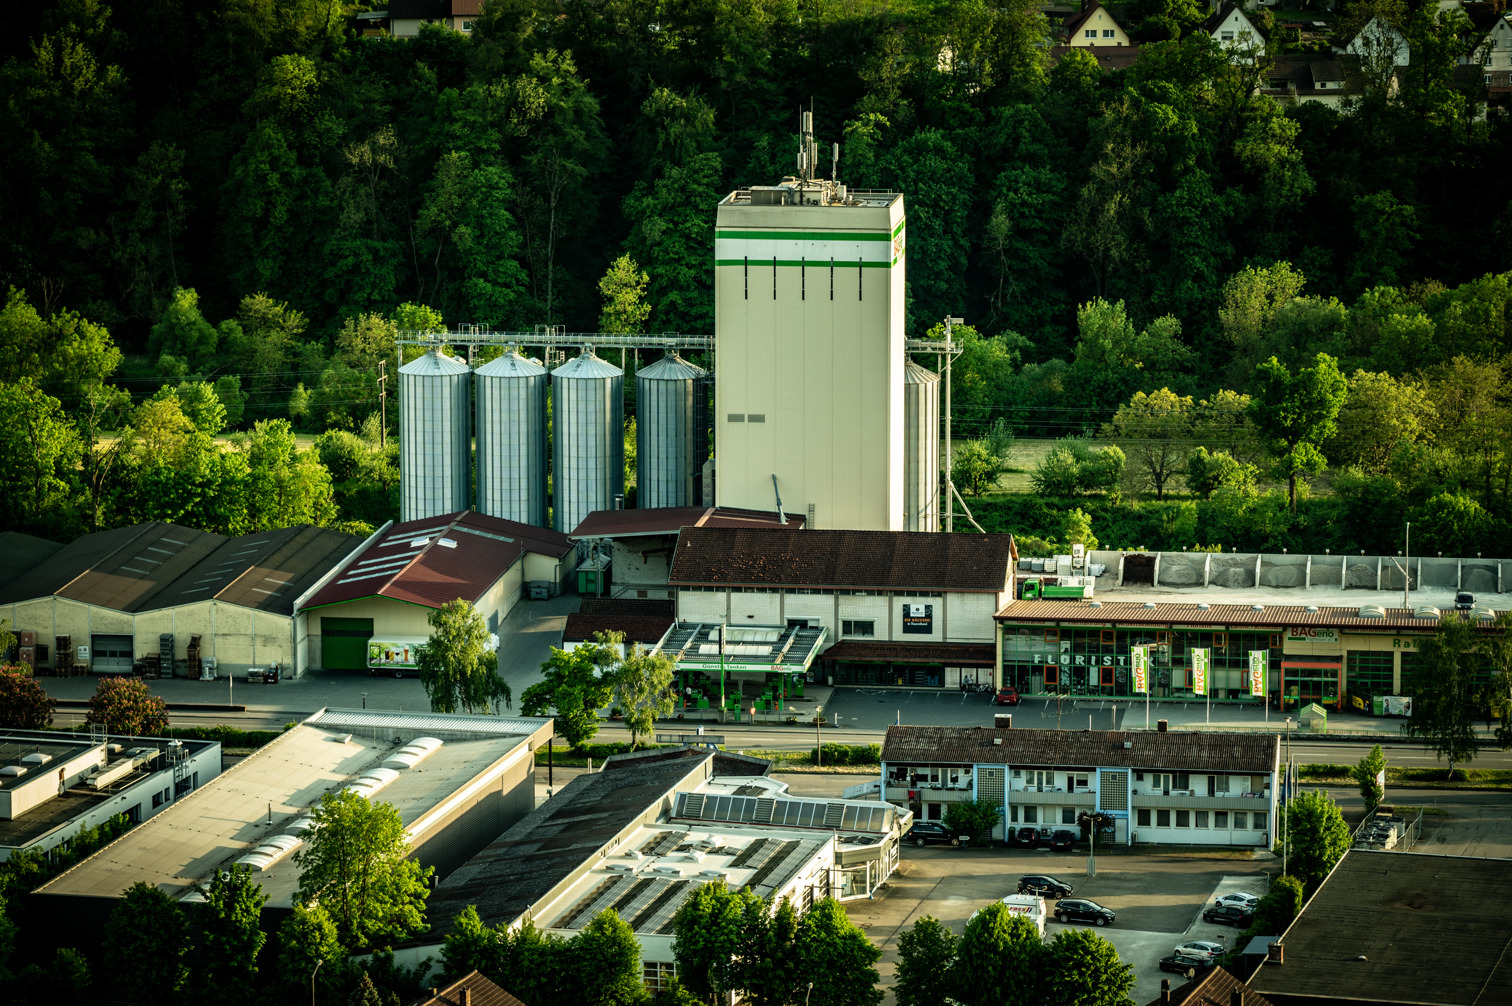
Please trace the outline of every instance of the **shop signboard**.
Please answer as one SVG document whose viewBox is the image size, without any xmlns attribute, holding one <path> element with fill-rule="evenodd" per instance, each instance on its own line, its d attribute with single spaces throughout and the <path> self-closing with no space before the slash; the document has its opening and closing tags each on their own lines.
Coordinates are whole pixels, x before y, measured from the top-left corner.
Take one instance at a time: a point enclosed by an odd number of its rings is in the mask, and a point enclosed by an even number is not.
<svg viewBox="0 0 1512 1006">
<path fill-rule="evenodd" d="M 1266 692 L 1266 681 L 1268 670 L 1268 660 L 1269 654 L 1267 650 L 1250 650 L 1249 655 L 1249 692 L 1250 696 L 1264 697 Z"/>
<path fill-rule="evenodd" d="M 1288 642 L 1317 642 L 1338 643 L 1338 637 L 1337 630 L 1332 628 L 1304 627 L 1292 627 L 1287 629 L 1287 634 L 1286 638 Z"/>
<path fill-rule="evenodd" d="M 1150 667 L 1149 650 L 1147 646 L 1136 646 L 1131 649 L 1131 661 L 1133 673 L 1133 693 L 1149 694 L 1149 671 Z"/>
<path fill-rule="evenodd" d="M 1192 650 L 1193 689 L 1196 696 L 1204 696 L 1208 695 L 1208 687 L 1210 660 L 1210 650 L 1206 648 L 1197 648 Z"/>
<path fill-rule="evenodd" d="M 902 634 L 932 634 L 932 604 L 925 604 L 905 603 L 902 607 Z"/>
</svg>

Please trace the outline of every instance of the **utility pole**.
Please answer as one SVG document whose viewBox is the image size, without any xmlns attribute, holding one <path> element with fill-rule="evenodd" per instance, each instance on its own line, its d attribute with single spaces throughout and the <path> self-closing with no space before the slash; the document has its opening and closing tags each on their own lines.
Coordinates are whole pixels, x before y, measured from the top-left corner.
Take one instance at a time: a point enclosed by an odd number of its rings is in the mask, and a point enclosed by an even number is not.
<svg viewBox="0 0 1512 1006">
<path fill-rule="evenodd" d="M 945 433 L 944 470 L 946 489 L 945 495 L 946 507 L 945 515 L 946 519 L 945 532 L 953 532 L 954 502 L 952 433 L 951 418 L 951 378 L 953 325 L 965 323 L 963 317 L 949 317 L 944 318 L 945 332 L 944 374 L 945 388 Z"/>
<path fill-rule="evenodd" d="M 1290 730 L 1292 719 L 1289 715 L 1286 719 L 1286 736 L 1287 762 L 1284 772 L 1284 778 L 1285 800 L 1283 804 L 1283 875 L 1288 874 L 1289 854 L 1289 806 L 1293 796 L 1292 787 L 1290 736 Z"/>
<path fill-rule="evenodd" d="M 1404 609 L 1411 607 L 1409 598 L 1410 580 L 1410 521 L 1406 525 L 1404 547 L 1404 596 L 1403 605 Z"/>
<path fill-rule="evenodd" d="M 380 376 L 376 379 L 379 387 L 380 411 L 380 449 L 386 451 L 386 358 L 379 361 Z"/>
</svg>

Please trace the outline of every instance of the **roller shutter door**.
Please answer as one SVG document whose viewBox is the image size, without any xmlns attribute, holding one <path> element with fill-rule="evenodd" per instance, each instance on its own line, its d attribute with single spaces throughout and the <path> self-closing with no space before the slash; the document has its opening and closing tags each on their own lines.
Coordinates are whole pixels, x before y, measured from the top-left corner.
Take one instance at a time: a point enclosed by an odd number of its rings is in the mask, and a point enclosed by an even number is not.
<svg viewBox="0 0 1512 1006">
<path fill-rule="evenodd" d="M 129 635 L 91 635 L 91 671 L 96 674 L 128 674 L 132 672 L 134 660 L 133 637 Z"/>
<path fill-rule="evenodd" d="M 324 669 L 363 670 L 367 668 L 367 643 L 373 635 L 373 619 L 321 617 L 321 661 Z"/>
</svg>

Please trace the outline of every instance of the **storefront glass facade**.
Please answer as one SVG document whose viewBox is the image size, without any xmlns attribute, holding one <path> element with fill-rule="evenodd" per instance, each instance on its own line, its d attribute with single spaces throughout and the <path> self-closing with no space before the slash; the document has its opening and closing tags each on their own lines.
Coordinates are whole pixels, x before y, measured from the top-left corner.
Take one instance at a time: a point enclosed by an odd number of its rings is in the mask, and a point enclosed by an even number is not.
<svg viewBox="0 0 1512 1006">
<path fill-rule="evenodd" d="M 1269 652 L 1273 689 L 1278 688 L 1283 639 L 1280 632 L 1144 627 L 1095 627 L 1004 624 L 1003 631 L 1003 680 L 1025 694 L 1056 694 L 1084 696 L 1131 696 L 1130 649 L 1140 645 L 1150 646 L 1152 673 L 1152 697 L 1192 697 L 1191 650 L 1202 647 L 1211 649 L 1211 699 L 1248 699 L 1243 689 L 1251 649 Z"/>
</svg>

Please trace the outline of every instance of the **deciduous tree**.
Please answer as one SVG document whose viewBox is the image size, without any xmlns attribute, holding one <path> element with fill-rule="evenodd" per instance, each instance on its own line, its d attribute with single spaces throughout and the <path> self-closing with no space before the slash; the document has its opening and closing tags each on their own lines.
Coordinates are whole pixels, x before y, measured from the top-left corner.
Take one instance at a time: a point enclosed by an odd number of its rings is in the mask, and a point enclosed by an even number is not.
<svg viewBox="0 0 1512 1006">
<path fill-rule="evenodd" d="M 190 948 L 185 917 L 178 903 L 169 895 L 154 885 L 139 881 L 128 887 L 112 910 L 106 929 L 103 958 L 109 979 L 120 1000 L 150 1006 L 175 1001 L 188 977 L 188 955 Z"/>
<path fill-rule="evenodd" d="M 1368 815 L 1384 798 L 1383 774 L 1387 766 L 1387 761 L 1378 743 L 1353 768 L 1351 773 L 1358 785 Z"/>
<path fill-rule="evenodd" d="M 674 918 L 673 950 L 681 980 L 700 1001 L 708 1001 L 713 994 L 734 991 L 731 974 L 732 963 L 741 950 L 742 921 L 751 901 L 761 901 L 748 887 L 733 891 L 721 880 L 699 886 L 679 908 Z"/>
<path fill-rule="evenodd" d="M 1289 870 L 1310 891 L 1315 890 L 1349 848 L 1350 834 L 1339 807 L 1325 791 L 1308 791 L 1299 792 L 1287 805 L 1283 814 L 1283 825 L 1290 844 Z"/>
<path fill-rule="evenodd" d="M 670 715 L 675 708 L 676 700 L 673 690 L 674 662 L 662 653 L 651 654 L 635 643 L 615 673 L 615 696 L 631 735 L 632 750 L 640 739 L 648 736 L 653 732 L 656 719 Z"/>
<path fill-rule="evenodd" d="M 206 886 L 198 888 L 205 901 L 193 919 L 191 938 L 194 949 L 194 966 L 190 971 L 188 991 L 195 1002 L 230 1005 L 250 1002 L 258 971 L 258 957 L 267 937 L 261 929 L 261 912 L 268 898 L 254 878 L 251 866 L 233 864 L 224 871 L 218 871 Z"/>
<path fill-rule="evenodd" d="M 815 902 L 799 921 L 797 939 L 799 974 L 810 976 L 811 987 L 805 990 L 804 999 L 813 1006 L 880 1006 L 885 992 L 877 986 L 880 976 L 875 966 L 883 953 L 850 918 L 837 900 L 827 897 Z"/>
<path fill-rule="evenodd" d="M 947 827 L 961 835 L 984 844 L 990 841 L 993 829 L 1002 818 L 1002 810 L 1000 802 L 985 798 L 966 801 L 954 801 L 946 804 L 945 823 Z"/>
<path fill-rule="evenodd" d="M 25 668 L 0 667 L 0 725 L 8 728 L 38 730 L 51 726 L 54 701 Z"/>
<path fill-rule="evenodd" d="M 161 733 L 169 724 L 166 701 L 160 696 L 153 695 L 145 680 L 133 678 L 107 677 L 99 681 L 89 703 L 86 722 L 99 725 L 109 734 L 151 736 Z"/>
<path fill-rule="evenodd" d="M 555 710 L 555 732 L 573 746 L 579 748 L 595 736 L 599 727 L 598 713 L 609 705 L 614 692 L 614 668 L 620 659 L 616 648 L 623 645 L 623 634 L 599 632 L 591 644 L 585 643 L 570 651 L 553 648 L 550 657 L 542 666 L 544 680 L 527 688 L 522 696 L 521 712 L 528 716 L 547 715 L 550 710 Z"/>
<path fill-rule="evenodd" d="M 950 996 L 964 1006 L 1035 1006 L 1046 1001 L 1044 994 L 1046 946 L 1033 922 L 1022 916 L 1011 913 L 1005 905 L 993 902 L 969 919 L 959 942 L 949 984 Z"/>
<path fill-rule="evenodd" d="M 1347 397 L 1347 383 L 1332 357 L 1318 353 L 1312 366 L 1293 373 L 1273 356 L 1256 369 L 1257 392 L 1250 405 L 1250 414 L 1258 430 L 1269 439 L 1278 474 L 1287 479 L 1289 503 L 1295 512 L 1298 480 L 1321 472 L 1326 462 L 1317 446 L 1335 434 L 1337 416 Z"/>
<path fill-rule="evenodd" d="M 1133 1006 L 1131 995 L 1137 979 L 1132 965 L 1121 962 L 1117 949 L 1107 940 L 1091 930 L 1067 927 L 1059 930 L 1047 946 L 1045 972 L 1046 1001 L 1069 1006 Z"/>
<path fill-rule="evenodd" d="M 1127 404 L 1120 406 L 1112 420 L 1103 426 L 1103 436 L 1117 441 L 1133 464 L 1137 476 L 1143 485 L 1154 492 L 1157 500 L 1162 499 L 1167 487 L 1182 472 L 1192 431 L 1195 407 L 1191 396 L 1178 396 L 1167 387 L 1151 393 L 1136 392 Z"/>
<path fill-rule="evenodd" d="M 497 654 L 482 616 L 467 600 L 458 598 L 431 612 L 428 618 L 431 634 L 417 656 L 422 685 L 425 689 L 433 712 L 501 712 L 512 704 L 512 691 L 497 673 Z"/>
<path fill-rule="evenodd" d="M 898 955 L 893 989 L 898 1006 L 936 1006 L 941 1000 L 943 990 L 949 988 L 950 975 L 956 952 L 957 939 L 950 929 L 932 916 L 926 914 L 898 936 Z"/>
<path fill-rule="evenodd" d="M 1403 734 L 1422 740 L 1437 756 L 1448 760 L 1447 778 L 1452 778 L 1455 763 L 1473 760 L 1478 752 L 1478 740 L 1474 726 L 1477 701 L 1482 689 L 1480 670 L 1486 658 L 1476 626 L 1469 620 L 1452 615 L 1441 620 L 1436 635 L 1420 642 L 1415 661 L 1404 685 L 1413 700 L 1409 717 L 1402 727 Z"/>
<path fill-rule="evenodd" d="M 334 922 L 342 944 L 353 950 L 385 945 L 389 940 L 398 940 L 424 930 L 424 903 L 429 893 L 428 882 L 433 870 L 407 858 L 409 845 L 399 813 L 391 803 L 370 801 L 356 793 L 344 790 L 325 794 L 311 813 L 313 826 L 305 846 L 293 856 L 300 869 L 298 902 L 306 906 L 318 904 Z"/>
</svg>

